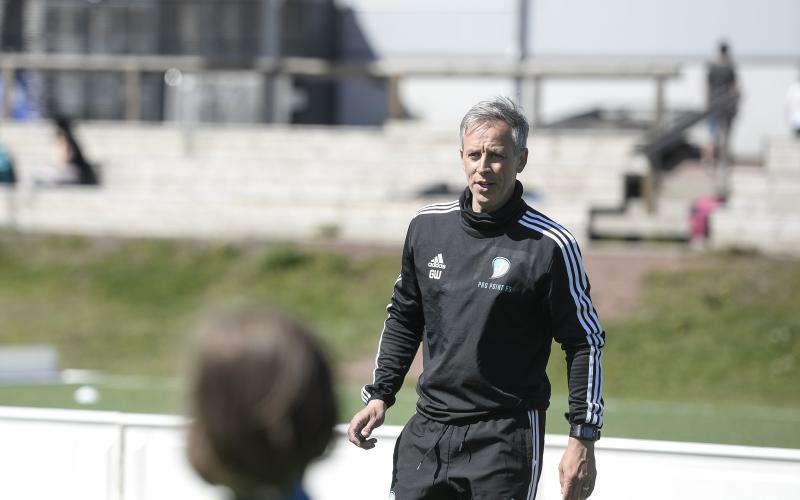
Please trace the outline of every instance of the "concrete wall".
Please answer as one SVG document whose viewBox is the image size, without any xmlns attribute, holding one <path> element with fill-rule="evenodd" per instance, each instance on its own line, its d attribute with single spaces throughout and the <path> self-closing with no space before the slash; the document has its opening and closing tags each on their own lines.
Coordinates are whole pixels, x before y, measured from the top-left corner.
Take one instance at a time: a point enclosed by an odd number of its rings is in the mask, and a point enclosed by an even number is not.
<svg viewBox="0 0 800 500">
<path fill-rule="evenodd" d="M 0 497 L 18 500 L 40 500 L 46 498 L 65 500 L 155 500 L 183 498 L 202 500 L 222 500 L 225 490 L 206 486 L 185 462 L 184 421 L 177 417 L 101 412 L 0 407 L 0 467 L 6 472 L 0 486 Z M 599 474 L 592 500 L 668 500 L 750 499 L 759 498 L 782 499 L 795 498 L 800 484 L 800 450 L 681 443 L 602 438 L 596 446 Z M 312 498 L 319 500 L 371 500 L 387 497 L 391 474 L 392 450 L 400 428 L 387 425 L 377 430 L 378 445 L 371 451 L 359 450 L 345 440 L 343 425 L 338 431 L 329 453 L 308 470 L 304 482 Z M 560 499 L 557 465 L 566 443 L 565 436 L 546 435 L 538 500 Z"/>
</svg>

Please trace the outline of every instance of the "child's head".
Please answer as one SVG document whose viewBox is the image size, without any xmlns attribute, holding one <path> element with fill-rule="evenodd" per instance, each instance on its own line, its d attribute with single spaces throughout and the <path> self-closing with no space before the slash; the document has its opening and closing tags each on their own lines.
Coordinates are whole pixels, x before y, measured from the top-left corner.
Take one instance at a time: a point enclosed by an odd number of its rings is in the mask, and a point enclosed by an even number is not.
<svg viewBox="0 0 800 500">
<path fill-rule="evenodd" d="M 248 494 L 265 489 L 285 490 L 299 481 L 308 463 L 323 453 L 331 437 L 337 413 L 330 369 L 324 355 L 308 330 L 293 320 L 271 310 L 249 309 L 222 317 L 207 327 L 201 335 L 191 386 L 191 412 L 194 420 L 190 426 L 188 452 L 190 462 L 202 477 L 211 483 L 226 485 L 239 493 Z"/>
</svg>

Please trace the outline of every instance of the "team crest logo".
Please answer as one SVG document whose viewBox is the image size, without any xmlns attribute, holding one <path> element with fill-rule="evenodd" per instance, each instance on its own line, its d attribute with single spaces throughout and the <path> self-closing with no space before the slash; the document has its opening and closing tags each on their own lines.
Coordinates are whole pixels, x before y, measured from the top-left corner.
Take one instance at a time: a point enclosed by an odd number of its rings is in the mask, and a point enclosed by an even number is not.
<svg viewBox="0 0 800 500">
<path fill-rule="evenodd" d="M 505 276 L 508 272 L 510 268 L 511 263 L 507 258 L 503 257 L 495 257 L 492 261 L 492 274 L 490 279 L 494 279 L 499 278 Z"/>
</svg>

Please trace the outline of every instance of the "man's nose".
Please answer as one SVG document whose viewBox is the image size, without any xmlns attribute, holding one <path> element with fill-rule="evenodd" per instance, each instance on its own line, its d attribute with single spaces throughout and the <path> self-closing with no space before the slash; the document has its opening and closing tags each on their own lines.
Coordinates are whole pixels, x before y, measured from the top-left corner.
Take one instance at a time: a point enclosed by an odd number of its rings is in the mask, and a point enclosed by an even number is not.
<svg viewBox="0 0 800 500">
<path fill-rule="evenodd" d="M 480 159 L 479 161 L 478 170 L 481 171 L 486 171 L 491 169 L 490 166 L 491 165 L 488 154 L 483 154 Z"/>
</svg>

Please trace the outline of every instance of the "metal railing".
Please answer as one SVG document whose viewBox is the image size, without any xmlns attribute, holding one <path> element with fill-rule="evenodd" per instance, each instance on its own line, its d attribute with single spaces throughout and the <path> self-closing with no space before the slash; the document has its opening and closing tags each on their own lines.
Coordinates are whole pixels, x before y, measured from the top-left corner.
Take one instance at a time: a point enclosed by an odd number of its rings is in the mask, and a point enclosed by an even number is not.
<svg viewBox="0 0 800 500">
<path fill-rule="evenodd" d="M 684 113 L 678 116 L 675 122 L 652 130 L 644 139 L 637 149 L 647 157 L 649 165 L 649 171 L 644 180 L 643 193 L 648 212 L 653 213 L 657 208 L 656 203 L 657 195 L 660 189 L 661 179 L 664 167 L 663 162 L 664 153 L 678 144 L 682 141 L 687 130 L 703 120 L 719 117 L 727 113 L 735 113 L 735 109 L 739 100 L 739 94 L 732 94 L 715 99 L 705 110 Z M 727 151 L 721 151 L 720 171 L 728 171 L 730 167 Z M 728 193 L 727 178 L 724 174 L 718 182 L 717 191 L 721 193 Z"/>
<path fill-rule="evenodd" d="M 86 72 L 118 72 L 125 75 L 125 119 L 138 120 L 141 116 L 142 75 L 176 69 L 183 72 L 207 72 L 233 69 L 260 73 L 270 78 L 308 77 L 332 80 L 355 78 L 374 78 L 388 80 L 388 106 L 390 119 L 402 118 L 402 108 L 399 96 L 399 85 L 404 78 L 417 77 L 503 77 L 519 79 L 534 90 L 531 122 L 541 124 L 541 104 L 543 100 L 543 83 L 548 80 L 563 79 L 630 79 L 651 80 L 655 88 L 653 106 L 654 111 L 653 128 L 661 128 L 666 107 L 664 89 L 666 81 L 680 76 L 680 66 L 676 64 L 636 64 L 586 65 L 528 62 L 507 62 L 491 60 L 382 60 L 367 62 L 335 61 L 311 58 L 255 58 L 244 67 L 229 67 L 222 61 L 199 56 L 64 54 L 0 53 L 0 68 L 4 82 L 12 82 L 16 72 L 22 70 Z M 3 85 L 2 117 L 10 117 L 12 85 Z M 285 85 L 274 85 L 271 100 L 279 102 L 287 90 Z"/>
</svg>

